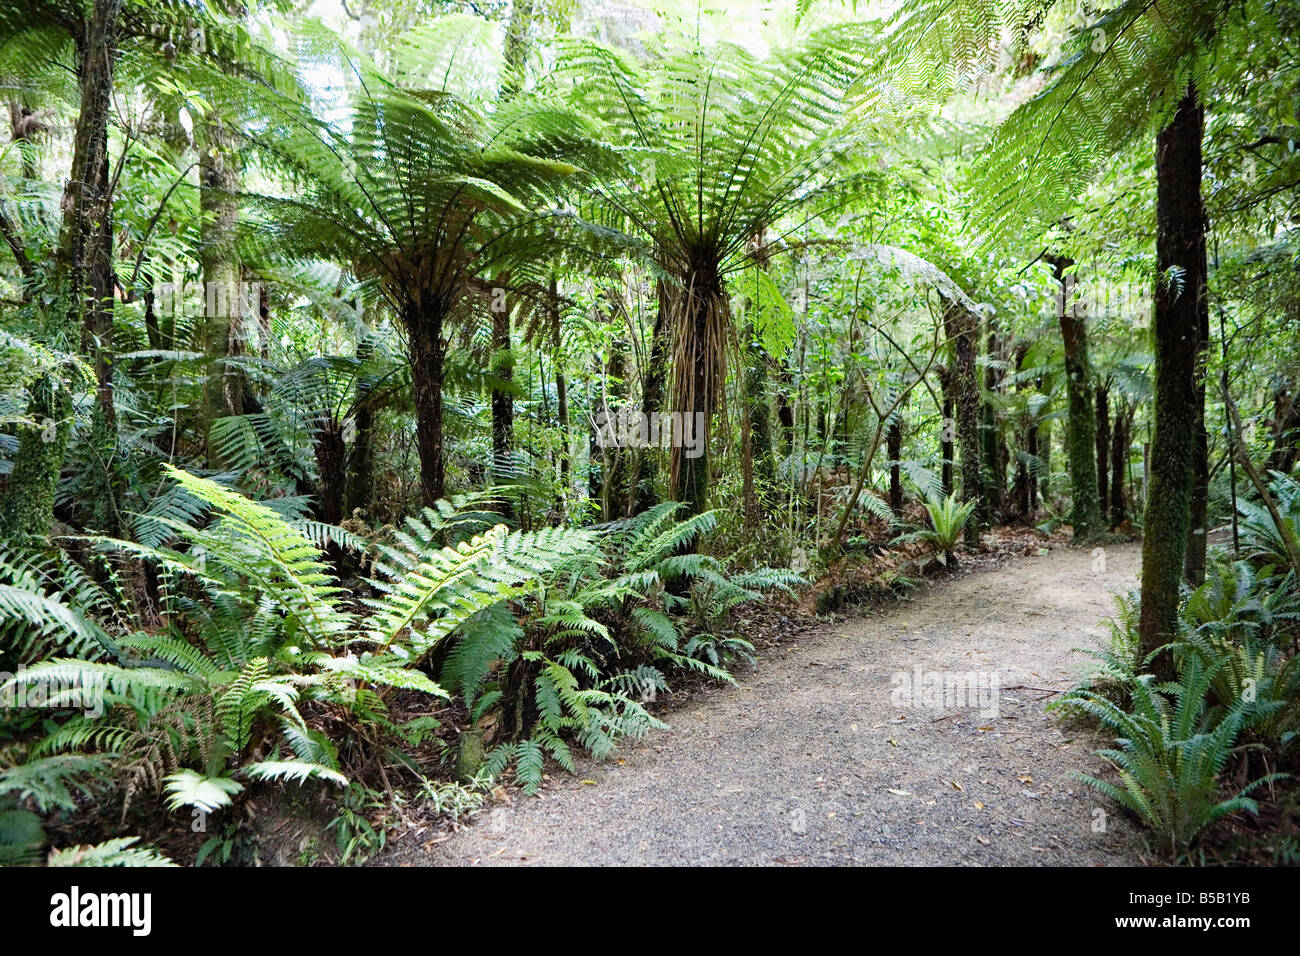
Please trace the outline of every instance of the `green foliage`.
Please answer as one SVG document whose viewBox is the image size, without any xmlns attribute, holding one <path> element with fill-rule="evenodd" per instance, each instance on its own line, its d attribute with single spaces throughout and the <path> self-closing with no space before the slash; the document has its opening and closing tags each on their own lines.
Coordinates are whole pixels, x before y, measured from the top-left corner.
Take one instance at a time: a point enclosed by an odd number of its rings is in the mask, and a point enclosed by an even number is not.
<svg viewBox="0 0 1300 956">
<path fill-rule="evenodd" d="M 412 521 L 375 563 L 375 593 L 361 612 L 347 605 L 317 546 L 278 513 L 210 480 L 173 470 L 178 485 L 214 511 L 204 528 L 161 517 L 185 551 L 100 538 L 95 544 L 156 565 L 170 628 L 156 633 L 138 626 L 120 638 L 115 662 L 56 657 L 31 665 L 2 687 L 72 686 L 102 690 L 105 715 L 74 714 L 32 747 L 25 763 L 3 774 L 3 789 L 42 808 L 74 806 L 74 790 L 104 783 L 104 764 L 84 754 L 99 752 L 114 759 L 114 775 L 129 794 L 142 787 L 163 789 L 170 811 L 190 806 L 210 813 L 229 806 L 248 781 L 321 782 L 346 787 L 336 746 L 310 726 L 301 708 L 335 707 L 363 725 L 419 743 L 417 734 L 386 722 L 383 698 L 371 688 L 394 687 L 444 697 L 444 691 L 416 667 L 425 654 L 479 614 L 530 591 L 555 565 L 590 550 L 591 534 L 579 531 L 508 532 L 501 525 L 450 548 L 437 545 L 431 521 Z M 100 633 L 81 611 L 15 584 L 2 593 L 42 637 L 66 642 Z M 555 724 L 554 732 L 576 726 L 596 747 L 599 728 L 617 721 L 591 718 L 589 698 L 563 687 L 565 705 L 576 714 Z M 456 523 L 426 512 L 444 530 Z M 40 582 L 30 577 L 16 579 L 32 588 Z M 254 751 L 270 758 L 248 759 Z"/>
<path fill-rule="evenodd" d="M 937 559 L 942 563 L 955 562 L 954 550 L 961 540 L 967 524 L 978 505 L 978 501 L 972 500 L 964 502 L 955 493 L 944 497 L 926 496 L 925 506 L 931 525 L 903 538 L 926 541 L 938 550 Z"/>
<path fill-rule="evenodd" d="M 480 613 L 456 634 L 442 670 L 442 682 L 459 690 L 476 721 L 495 708 L 505 714 L 509 738 L 489 752 L 483 771 L 496 776 L 512 765 L 526 793 L 540 787 L 545 757 L 572 771 L 573 757 L 565 738 L 571 737 L 597 760 L 609 756 L 620 739 L 640 737 L 663 724 L 645 706 L 668 687 L 667 676 L 672 670 L 693 671 L 718 680 L 732 681 L 726 668 L 734 658 L 751 659 L 752 645 L 725 630 L 734 609 L 773 590 L 789 589 L 802 580 L 791 572 L 767 568 L 729 575 L 719 559 L 684 549 L 716 526 L 717 515 L 712 511 L 675 521 L 681 505 L 669 502 L 603 529 L 593 548 L 564 559 L 535 595 L 515 605 L 513 614 L 500 604 Z"/>
<path fill-rule="evenodd" d="M 1239 702 L 1213 721 L 1205 699 L 1220 663 L 1206 667 L 1193 657 L 1184 664 L 1178 682 L 1158 690 L 1151 675 L 1142 675 L 1133 684 L 1131 713 L 1095 692 L 1077 689 L 1061 702 L 1064 707 L 1090 715 L 1116 733 L 1118 747 L 1097 751 L 1113 765 L 1120 779 L 1119 786 L 1083 773 L 1081 779 L 1120 804 L 1153 830 L 1163 850 L 1180 859 L 1213 824 L 1233 812 L 1257 813 L 1257 804 L 1247 795 L 1276 776 L 1261 777 L 1222 800 L 1220 776 L 1235 753 L 1246 711 Z"/>
</svg>

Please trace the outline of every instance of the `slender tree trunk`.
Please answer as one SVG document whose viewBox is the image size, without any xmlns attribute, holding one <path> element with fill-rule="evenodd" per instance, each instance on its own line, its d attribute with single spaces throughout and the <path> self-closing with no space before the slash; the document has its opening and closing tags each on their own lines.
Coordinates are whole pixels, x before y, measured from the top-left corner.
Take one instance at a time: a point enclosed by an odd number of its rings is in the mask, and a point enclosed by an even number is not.
<svg viewBox="0 0 1300 956">
<path fill-rule="evenodd" d="M 374 456 L 373 449 L 374 410 L 371 404 L 372 386 L 368 373 L 363 372 L 357 383 L 354 401 L 354 434 L 351 452 L 348 456 L 344 506 L 345 516 L 350 517 L 357 511 L 368 512 L 372 496 Z M 367 363 L 374 355 L 374 343 L 367 333 L 357 345 L 357 358 Z"/>
<path fill-rule="evenodd" d="M 1041 473 L 1038 479 L 1039 495 L 1044 502 L 1049 502 L 1051 491 L 1052 443 L 1052 429 L 1050 421 L 1041 423 L 1037 430 L 1038 438 L 1039 457 L 1042 464 Z"/>
<path fill-rule="evenodd" d="M 963 501 L 977 501 L 976 511 L 965 527 L 965 543 L 972 547 L 979 545 L 979 531 L 988 525 L 991 518 L 982 478 L 979 430 L 979 389 L 976 369 L 978 328 L 978 318 L 957 302 L 945 299 L 943 317 L 946 335 L 953 349 L 952 388 L 957 414 L 956 419 L 957 443 L 960 448 Z"/>
<path fill-rule="evenodd" d="M 993 515 L 1003 512 L 1007 459 L 1002 444 L 997 413 L 992 400 L 993 395 L 1001 391 L 1004 374 L 990 362 L 985 368 L 985 390 L 991 399 L 981 402 L 981 460 L 985 474 L 985 489 L 991 521 Z M 990 316 L 988 320 L 987 343 L 987 355 L 989 359 L 1001 359 L 1003 343 L 996 317 Z"/>
<path fill-rule="evenodd" d="M 494 306 L 492 313 L 492 373 L 503 384 L 491 388 L 490 399 L 493 458 L 491 472 L 491 482 L 498 484 L 513 476 L 514 470 L 512 458 L 514 408 L 510 385 L 513 379 L 513 367 L 510 314 L 503 301 L 499 310 Z"/>
<path fill-rule="evenodd" d="M 666 387 L 669 358 L 672 348 L 669 315 L 671 307 L 671 292 L 666 281 L 661 279 L 656 282 L 656 320 L 651 334 L 650 349 L 647 367 L 642 370 L 641 397 L 641 411 L 648 413 L 662 410 Z M 658 481 L 661 456 L 658 449 L 643 448 L 634 457 L 635 465 L 629 479 L 630 488 L 634 498 L 628 510 L 629 515 L 639 514 L 658 503 Z"/>
<path fill-rule="evenodd" d="M 776 411 L 781 437 L 781 454 L 787 456 L 793 451 L 795 420 L 790 395 L 792 384 L 792 376 L 784 361 L 772 360 L 776 372 L 775 376 L 778 384 L 776 392 Z"/>
<path fill-rule="evenodd" d="M 1053 256 L 1044 256 L 1052 265 L 1061 289 L 1059 302 L 1058 317 L 1064 344 L 1064 363 L 1067 382 L 1068 410 L 1066 445 L 1070 471 L 1072 499 L 1071 522 L 1076 540 L 1087 540 L 1104 530 L 1099 498 L 1096 454 L 1095 415 L 1090 384 L 1086 320 L 1071 300 L 1070 289 L 1072 283 L 1066 270 L 1073 264 L 1070 260 Z"/>
<path fill-rule="evenodd" d="M 1130 431 L 1133 412 L 1127 401 L 1122 401 L 1115 416 L 1110 455 L 1111 470 L 1110 505 L 1110 519 L 1112 527 L 1119 527 L 1126 519 L 1126 504 L 1124 490 L 1124 478 L 1130 442 Z"/>
<path fill-rule="evenodd" d="M 561 333 L 561 320 L 557 279 L 553 276 L 550 283 L 549 303 L 552 310 L 553 352 L 557 398 L 557 424 L 561 438 L 558 467 L 561 489 L 560 510 L 565 509 L 571 490 L 571 452 L 570 419 L 567 378 L 564 370 L 565 359 Z"/>
<path fill-rule="evenodd" d="M 887 434 L 887 452 L 890 462 L 890 477 L 889 500 L 890 507 L 894 514 L 901 517 L 903 505 L 903 488 L 901 480 L 901 468 L 900 464 L 903 428 L 900 408 L 891 422 Z"/>
<path fill-rule="evenodd" d="M 1201 294 L 1197 306 L 1199 334 L 1196 350 L 1196 393 L 1195 397 L 1192 472 L 1193 476 L 1189 510 L 1188 542 L 1184 562 L 1184 577 L 1193 588 L 1204 582 L 1207 554 L 1209 479 L 1209 438 L 1205 420 L 1206 366 L 1209 350 L 1209 326 L 1208 295 Z M 1202 226 L 1201 274 L 1207 274 Z"/>
<path fill-rule="evenodd" d="M 604 479 L 600 492 L 602 521 L 610 521 L 629 516 L 654 504 L 639 498 L 637 476 L 647 456 L 657 454 L 657 450 L 648 448 L 629 449 L 616 447 L 605 447 L 599 452 L 604 466 Z M 613 398 L 616 406 L 627 400 L 628 348 L 622 340 L 616 340 L 611 347 L 608 370 L 610 396 L 602 395 L 598 406 L 608 414 L 614 414 L 615 410 L 607 404 L 607 398 Z"/>
<path fill-rule="evenodd" d="M 954 411 L 954 402 L 952 394 L 952 372 L 947 366 L 940 366 L 937 370 L 940 379 L 942 398 L 940 430 L 941 470 L 941 480 L 944 496 L 952 495 L 954 488 L 954 479 L 953 470 L 954 450 L 953 433 L 955 428 Z"/>
<path fill-rule="evenodd" d="M 1170 124 L 1158 133 L 1156 143 L 1157 211 L 1157 267 L 1154 328 L 1155 364 L 1155 432 L 1152 444 L 1144 521 L 1140 626 L 1141 652 L 1147 655 L 1176 636 L 1183 567 L 1191 516 L 1190 512 L 1195 450 L 1197 347 L 1201 339 L 1199 310 L 1203 307 L 1206 272 L 1204 211 L 1200 192 L 1202 160 L 1203 112 L 1191 85 Z M 1174 667 L 1167 651 L 1155 662 L 1157 675 L 1171 678 Z M 1176 267 L 1182 271 L 1182 282 L 1167 282 L 1168 271 Z"/>
<path fill-rule="evenodd" d="M 241 292 L 241 269 L 236 247 L 239 177 L 237 150 L 229 128 L 220 117 L 214 115 L 196 129 L 196 143 L 200 158 L 200 206 L 202 215 L 200 262 L 204 285 L 203 345 L 206 355 L 217 365 L 205 384 L 205 418 L 208 429 L 216 419 L 243 414 L 244 378 L 227 359 L 243 354 L 243 296 Z M 210 446 L 208 463 L 215 468 L 221 465 Z"/>
<path fill-rule="evenodd" d="M 1096 463 L 1098 483 L 1099 509 L 1103 517 L 1108 513 L 1109 484 L 1110 478 L 1109 455 L 1112 437 L 1111 432 L 1108 389 L 1102 385 L 1097 385 L 1095 389 L 1095 412 L 1096 416 L 1095 433 Z"/>
</svg>

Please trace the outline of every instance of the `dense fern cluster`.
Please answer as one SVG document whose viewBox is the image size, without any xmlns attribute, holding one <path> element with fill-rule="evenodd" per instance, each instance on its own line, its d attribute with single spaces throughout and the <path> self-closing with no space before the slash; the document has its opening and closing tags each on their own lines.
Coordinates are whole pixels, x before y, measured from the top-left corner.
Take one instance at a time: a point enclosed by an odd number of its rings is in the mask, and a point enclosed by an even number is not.
<svg viewBox="0 0 1300 956">
<path fill-rule="evenodd" d="M 1127 808 L 1156 833 L 1163 851 L 1181 858 L 1224 816 L 1239 811 L 1258 812 L 1250 793 L 1286 775 L 1277 769 L 1297 767 L 1296 741 L 1300 734 L 1300 589 L 1280 539 L 1294 533 L 1300 485 L 1285 476 L 1275 474 L 1274 498 L 1282 503 L 1280 526 L 1265 511 L 1247 500 L 1239 503 L 1245 518 L 1241 536 L 1249 558 L 1232 561 L 1222 554 L 1208 567 L 1206 583 L 1186 593 L 1172 647 L 1178 673 L 1177 681 L 1161 685 L 1148 671 L 1152 655 L 1142 656 L 1137 648 L 1137 596 L 1119 599 L 1117 615 L 1109 621 L 1111 644 L 1109 650 L 1088 652 L 1100 662 L 1086 685 L 1070 693 L 1056 706 L 1093 717 L 1116 735 L 1116 747 L 1099 752 L 1117 769 L 1119 783 L 1088 776 L 1083 779 Z M 1225 780 L 1237 780 L 1224 794 Z"/>
<path fill-rule="evenodd" d="M 725 630 L 730 610 L 772 588 L 788 588 L 800 580 L 789 572 L 760 570 L 729 576 L 717 558 L 684 550 L 715 525 L 712 512 L 677 523 L 673 503 L 601 530 L 510 531 L 493 512 L 441 502 L 375 545 L 368 596 L 355 601 L 339 584 L 319 545 L 300 523 L 213 480 L 171 468 L 175 494 L 202 503 L 203 522 L 151 515 L 166 545 L 94 537 L 83 541 L 90 559 L 123 574 L 135 570 L 152 576 L 154 597 L 123 608 L 64 551 L 56 558 L 5 558 L 0 591 L 12 668 L 0 694 L 42 687 L 53 705 L 57 688 L 92 688 L 103 696 L 94 711 L 57 710 L 58 720 L 30 728 L 2 749 L 0 843 L 23 858 L 41 844 L 39 822 L 25 806 L 40 812 L 75 809 L 79 795 L 116 787 L 128 803 L 139 795 L 162 792 L 167 810 L 210 814 L 227 807 L 252 782 L 348 784 L 348 754 L 358 743 L 316 719 L 329 713 L 332 726 L 357 726 L 360 738 L 400 750 L 428 733 L 428 718 L 396 723 L 386 703 L 394 689 L 462 699 L 477 724 L 495 714 L 496 738 L 481 772 L 497 777 L 511 764 L 528 793 L 540 784 L 545 756 L 573 770 L 570 740 L 600 760 L 624 739 L 664 726 L 645 707 L 676 669 L 730 681 L 725 664 L 751 647 Z M 48 582 L 61 574 L 68 589 L 54 592 Z"/>
</svg>

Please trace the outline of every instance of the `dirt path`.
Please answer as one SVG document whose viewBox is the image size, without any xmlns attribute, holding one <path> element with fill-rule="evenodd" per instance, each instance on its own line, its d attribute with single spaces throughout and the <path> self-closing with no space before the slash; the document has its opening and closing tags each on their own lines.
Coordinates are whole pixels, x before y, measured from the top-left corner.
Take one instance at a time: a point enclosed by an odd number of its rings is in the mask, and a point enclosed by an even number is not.
<svg viewBox="0 0 1300 956">
<path fill-rule="evenodd" d="M 1099 767 L 1094 738 L 1066 729 L 1043 711 L 1047 689 L 1065 689 L 1088 660 L 1070 649 L 1103 644 L 1101 621 L 1111 610 L 1110 595 L 1134 587 L 1140 554 L 1136 544 L 1107 548 L 1105 570 L 1096 570 L 1089 551 L 1062 548 L 942 582 L 885 611 L 847 620 L 765 659 L 734 688 L 719 689 L 665 716 L 673 728 L 623 749 L 618 762 L 580 764 L 578 776 L 554 775 L 539 797 L 496 806 L 441 842 L 397 841 L 383 862 L 399 865 L 912 864 L 1139 864 L 1142 838 L 1070 772 Z M 924 677 L 930 672 L 976 676 L 971 707 L 948 707 L 922 692 L 910 698 L 899 674 Z"/>
</svg>

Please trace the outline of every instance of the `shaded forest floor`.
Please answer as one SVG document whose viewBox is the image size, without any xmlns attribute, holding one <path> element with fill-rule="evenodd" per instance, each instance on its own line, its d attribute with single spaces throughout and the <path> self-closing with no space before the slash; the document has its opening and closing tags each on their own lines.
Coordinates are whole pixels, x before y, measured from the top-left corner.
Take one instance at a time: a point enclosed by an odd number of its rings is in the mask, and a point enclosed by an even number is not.
<svg viewBox="0 0 1300 956">
<path fill-rule="evenodd" d="M 1143 840 L 1113 808 L 1071 775 L 1077 770 L 1097 773 L 1104 764 L 1090 752 L 1104 741 L 1043 711 L 1053 692 L 1068 689 L 1089 660 L 1071 649 L 1105 644 L 1101 621 L 1112 612 L 1111 596 L 1136 586 L 1140 544 L 1107 546 L 1104 571 L 1087 550 L 1062 547 L 1012 559 L 991 570 L 974 567 L 916 591 L 907 600 L 798 635 L 794 642 L 766 648 L 757 667 L 740 671 L 737 685 L 699 694 L 659 714 L 672 729 L 624 746 L 609 763 L 580 762 L 578 775 L 552 774 L 537 799 L 505 794 L 457 832 L 412 830 L 395 839 L 374 863 L 383 865 L 816 864 L 1110 865 L 1143 863 Z M 899 674 L 917 675 L 978 675 L 976 708 L 903 697 Z M 996 714 L 991 714 L 989 689 L 996 686 Z"/>
</svg>

